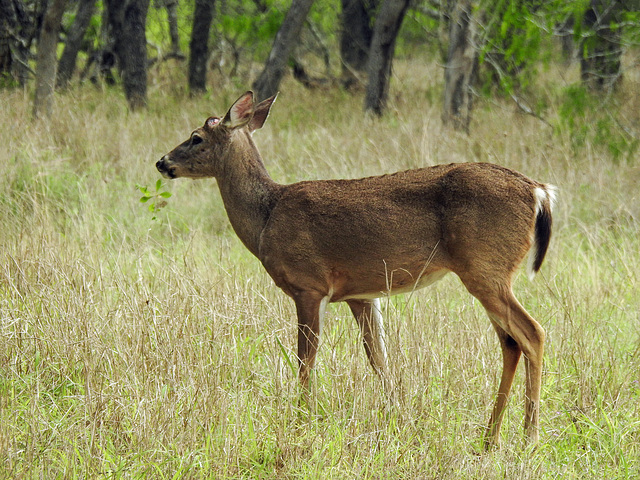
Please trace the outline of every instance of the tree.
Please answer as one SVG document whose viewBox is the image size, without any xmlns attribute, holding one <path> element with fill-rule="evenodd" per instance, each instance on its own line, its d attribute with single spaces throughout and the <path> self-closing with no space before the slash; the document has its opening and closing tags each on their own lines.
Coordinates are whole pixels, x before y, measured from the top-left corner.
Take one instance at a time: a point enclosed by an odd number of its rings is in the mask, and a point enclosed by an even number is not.
<svg viewBox="0 0 640 480">
<path fill-rule="evenodd" d="M 178 0 L 165 0 L 165 6 L 167 13 L 167 17 L 169 25 L 169 30 L 171 42 L 171 55 L 178 58 L 184 58 L 184 57 L 180 50 L 178 23 Z"/>
<path fill-rule="evenodd" d="M 379 2 L 375 0 L 342 0 L 342 9 L 340 17 L 340 54 L 342 62 L 342 84 L 347 88 L 358 82 L 358 74 L 366 72 L 369 58 L 369 53 L 373 32 L 373 18 Z"/>
<path fill-rule="evenodd" d="M 409 0 L 385 0 L 382 4 L 374 25 L 374 31 L 371 46 L 368 67 L 368 81 L 365 98 L 365 111 L 370 111 L 377 115 L 381 115 L 385 108 L 388 95 L 389 84 L 392 70 L 392 61 L 395 49 L 396 39 L 409 4 Z"/>
<path fill-rule="evenodd" d="M 146 106 L 147 78 L 147 50 L 145 26 L 147 13 L 149 5 L 149 0 L 107 0 L 107 13 L 111 37 L 114 43 L 114 51 L 117 58 L 126 98 L 132 110 Z"/>
<path fill-rule="evenodd" d="M 26 84 L 29 72 L 28 62 L 29 58 L 29 49 L 35 33 L 32 20 L 28 15 L 24 3 L 20 0 L 0 0 L 0 77 L 7 77 L 22 87 Z"/>
<path fill-rule="evenodd" d="M 209 33 L 214 13 L 215 0 L 196 0 L 195 4 L 192 33 L 190 42 L 189 73 L 188 81 L 191 93 L 197 93 L 206 91 L 206 83 L 208 52 Z"/>
<path fill-rule="evenodd" d="M 468 132 L 473 102 L 471 87 L 477 73 L 478 55 L 474 42 L 475 32 L 474 20 L 472 16 L 472 9 L 471 0 L 459 0 L 455 6 L 450 23 L 449 45 L 444 74 L 445 79 L 444 106 L 442 118 L 445 125 L 451 125 L 454 129 Z"/>
<path fill-rule="evenodd" d="M 96 0 L 80 0 L 74 21 L 71 27 L 59 62 L 56 82 L 58 87 L 65 88 L 72 76 L 75 70 L 78 52 L 80 51 L 84 37 L 91 20 L 95 7 Z"/>
<path fill-rule="evenodd" d="M 34 119 L 42 114 L 49 116 L 51 112 L 52 100 L 56 78 L 57 58 L 56 53 L 58 41 L 58 35 L 62 18 L 66 4 L 66 0 L 53 0 L 46 12 L 43 23 L 38 42 L 35 99 L 34 97 L 33 113 Z"/>
<path fill-rule="evenodd" d="M 295 45 L 298 40 L 305 20 L 313 3 L 313 0 L 292 0 L 292 3 L 276 36 L 270 53 L 263 69 L 260 75 L 254 83 L 253 87 L 259 100 L 269 97 L 277 93 L 280 82 L 285 73 L 285 69 L 292 53 Z"/>
<path fill-rule="evenodd" d="M 582 45 L 583 54 L 581 58 L 581 77 L 583 84 L 592 89 L 600 91 L 614 87 L 620 80 L 622 75 L 621 66 L 621 59 L 623 50 L 622 41 L 622 28 L 619 24 L 622 18 L 623 10 L 623 2 L 615 0 L 591 0 L 590 5 L 584 13 L 584 27 L 588 33 L 584 38 Z"/>
</svg>

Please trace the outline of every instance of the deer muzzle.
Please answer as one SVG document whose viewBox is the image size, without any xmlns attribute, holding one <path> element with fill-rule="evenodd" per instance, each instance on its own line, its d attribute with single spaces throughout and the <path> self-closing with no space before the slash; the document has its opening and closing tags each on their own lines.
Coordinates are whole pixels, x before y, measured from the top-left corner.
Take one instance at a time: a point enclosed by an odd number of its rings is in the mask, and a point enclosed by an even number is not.
<svg viewBox="0 0 640 480">
<path fill-rule="evenodd" d="M 156 164 L 156 168 L 165 178 L 169 178 L 171 179 L 176 178 L 175 167 L 171 165 L 171 163 L 165 154 Z"/>
</svg>

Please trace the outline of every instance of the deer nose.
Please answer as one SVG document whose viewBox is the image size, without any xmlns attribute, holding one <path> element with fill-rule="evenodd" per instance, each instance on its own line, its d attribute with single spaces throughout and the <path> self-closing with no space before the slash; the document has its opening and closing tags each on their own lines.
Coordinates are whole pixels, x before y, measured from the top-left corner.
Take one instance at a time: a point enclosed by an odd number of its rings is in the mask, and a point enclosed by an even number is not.
<svg viewBox="0 0 640 480">
<path fill-rule="evenodd" d="M 163 177 L 168 178 L 176 178 L 176 172 L 175 174 L 176 166 L 171 164 L 171 160 L 166 155 L 156 162 L 156 167 Z"/>
<path fill-rule="evenodd" d="M 166 154 L 157 162 L 156 163 L 156 167 L 159 172 L 164 176 L 169 178 L 173 178 L 172 171 L 168 164 L 167 165 L 168 161 Z"/>
<path fill-rule="evenodd" d="M 170 161 L 168 157 L 169 156 L 165 154 L 157 163 L 156 161 L 156 168 L 160 171 L 167 171 L 169 167 Z"/>
</svg>

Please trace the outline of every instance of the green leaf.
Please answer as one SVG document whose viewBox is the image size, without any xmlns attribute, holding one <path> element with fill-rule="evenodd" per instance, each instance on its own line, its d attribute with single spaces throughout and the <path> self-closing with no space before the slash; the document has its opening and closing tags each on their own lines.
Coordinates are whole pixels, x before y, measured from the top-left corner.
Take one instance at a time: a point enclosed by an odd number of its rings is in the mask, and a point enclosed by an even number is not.
<svg viewBox="0 0 640 480">
<path fill-rule="evenodd" d="M 293 374 L 296 375 L 297 371 L 297 367 L 294 364 L 290 357 L 290 356 L 277 335 L 276 336 L 276 341 L 278 345 L 285 360 Z"/>
<path fill-rule="evenodd" d="M 169 198 L 173 195 L 171 194 L 173 193 L 165 191 L 160 193 L 159 196 L 163 198 Z"/>
<path fill-rule="evenodd" d="M 145 195 L 146 196 L 141 197 L 139 201 L 142 203 L 145 203 L 151 199 L 151 196 Z"/>
</svg>

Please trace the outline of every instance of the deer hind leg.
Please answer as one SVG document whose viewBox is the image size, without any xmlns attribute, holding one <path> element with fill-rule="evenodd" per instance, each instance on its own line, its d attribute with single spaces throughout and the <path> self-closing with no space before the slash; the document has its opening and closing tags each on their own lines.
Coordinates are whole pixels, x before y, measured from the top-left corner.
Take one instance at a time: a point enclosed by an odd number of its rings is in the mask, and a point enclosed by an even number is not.
<svg viewBox="0 0 640 480">
<path fill-rule="evenodd" d="M 507 333 L 492 319 L 492 323 L 499 337 L 503 355 L 503 369 L 500 383 L 496 399 L 485 438 L 485 450 L 499 443 L 499 436 L 502 420 L 519 360 L 521 356 L 521 349 L 515 340 Z"/>
<path fill-rule="evenodd" d="M 388 401 L 392 404 L 396 403 L 393 384 L 388 371 L 387 358 L 383 321 L 379 299 L 372 300 L 348 300 L 347 302 L 360 328 L 363 339 L 364 348 L 370 363 L 374 370 L 379 376 L 383 383 L 383 387 Z"/>
<path fill-rule="evenodd" d="M 366 353 L 370 363 L 373 368 L 379 375 L 384 377 L 387 369 L 387 355 L 385 343 L 383 323 L 379 298 L 371 301 L 367 300 L 348 300 L 347 302 L 360 328 Z"/>
<path fill-rule="evenodd" d="M 489 427 L 490 436 L 488 442 L 497 443 L 501 419 L 507 394 L 515 373 L 517 349 L 521 351 L 525 360 L 525 416 L 524 425 L 525 433 L 531 443 L 536 443 L 539 438 L 539 413 L 545 333 L 543 328 L 527 313 L 514 296 L 509 285 L 503 285 L 493 290 L 486 289 L 486 285 L 479 287 L 472 282 L 463 280 L 466 287 L 482 303 L 495 326 L 502 345 L 504 358 L 503 373 L 499 391 Z"/>
</svg>

